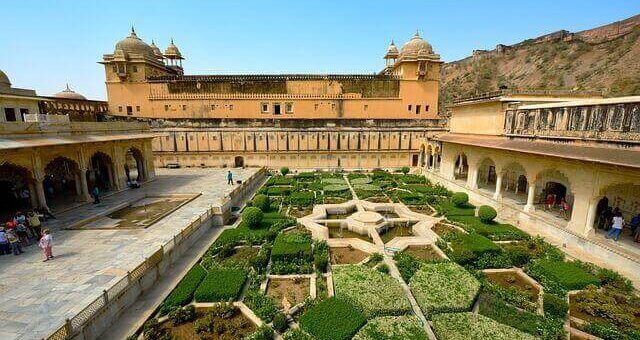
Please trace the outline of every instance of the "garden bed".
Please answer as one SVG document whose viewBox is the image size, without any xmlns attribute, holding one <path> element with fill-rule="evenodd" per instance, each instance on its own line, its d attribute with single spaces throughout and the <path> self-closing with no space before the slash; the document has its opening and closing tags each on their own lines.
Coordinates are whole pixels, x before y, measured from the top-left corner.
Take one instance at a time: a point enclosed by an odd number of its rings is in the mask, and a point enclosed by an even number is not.
<svg viewBox="0 0 640 340">
<path fill-rule="evenodd" d="M 352 340 L 378 340 L 382 339 L 389 340 L 422 340 L 427 339 L 427 335 L 415 316 L 399 316 L 397 317 L 388 316 L 371 319 L 357 334 Z"/>
<path fill-rule="evenodd" d="M 281 309 L 283 306 L 283 298 L 287 299 L 291 307 L 296 305 L 304 301 L 304 299 L 310 296 L 310 278 L 270 278 L 268 282 L 266 293 L 267 295 L 273 297 Z"/>
<path fill-rule="evenodd" d="M 307 310 L 300 318 L 300 327 L 318 340 L 346 340 L 351 339 L 366 322 L 366 319 L 359 309 L 350 303 L 344 300 L 333 297 L 318 303 Z"/>
<path fill-rule="evenodd" d="M 331 247 L 330 252 L 331 264 L 356 264 L 361 262 L 369 256 L 369 254 L 365 252 L 355 248 L 351 247 Z"/>
<path fill-rule="evenodd" d="M 437 235 L 446 240 L 449 236 L 456 234 L 461 233 L 461 231 L 452 226 L 447 225 L 442 223 L 436 223 L 432 228 L 431 230 L 437 234 Z"/>
<path fill-rule="evenodd" d="M 402 251 L 405 253 L 416 258 L 416 259 L 424 261 L 431 261 L 444 259 L 436 249 L 435 249 L 433 245 L 411 245 Z"/>
<path fill-rule="evenodd" d="M 245 316 L 237 309 L 228 317 L 217 316 L 210 312 L 211 308 L 196 308 L 196 319 L 175 326 L 168 320 L 160 324 L 162 330 L 170 335 L 170 339 L 179 340 L 208 339 L 216 340 L 229 339 L 241 339 L 251 334 L 256 330 L 256 326 Z M 210 328 L 196 333 L 196 325 L 202 325 L 200 329 Z"/>
<path fill-rule="evenodd" d="M 538 287 L 534 286 L 531 282 L 515 271 L 497 271 L 493 272 L 483 272 L 488 281 L 492 283 L 500 286 L 506 288 L 515 288 L 529 296 L 529 300 L 534 303 L 537 303 L 538 301 L 540 291 L 539 291 Z"/>
<path fill-rule="evenodd" d="M 372 242 L 372 238 L 367 235 L 363 235 L 349 230 L 346 227 L 342 228 L 339 226 L 331 225 L 327 226 L 329 233 L 329 238 L 344 238 L 342 239 L 354 238 L 363 240 L 367 242 Z"/>
<path fill-rule="evenodd" d="M 396 237 L 401 237 L 414 236 L 412 226 L 408 223 L 400 222 L 402 223 L 394 223 L 394 225 L 389 226 L 385 229 L 379 232 L 381 240 L 385 243 L 387 243 Z"/>
<path fill-rule="evenodd" d="M 409 303 L 399 282 L 390 275 L 382 273 L 375 269 L 360 265 L 335 266 L 332 271 L 335 293 L 336 297 L 343 298 L 358 306 L 368 318 L 379 316 L 392 315 L 399 315 L 408 313 L 410 309 Z"/>
<path fill-rule="evenodd" d="M 487 317 L 478 314 L 468 313 L 448 313 L 433 316 L 433 328 L 437 338 L 441 340 L 485 339 L 498 340 L 508 340 L 519 339 L 532 340 L 537 339 L 533 336 L 506 325 L 501 324 Z"/>
<path fill-rule="evenodd" d="M 427 205 L 411 205 L 407 207 L 414 212 L 426 215 L 430 215 L 434 213 L 434 210 L 430 207 Z"/>
</svg>

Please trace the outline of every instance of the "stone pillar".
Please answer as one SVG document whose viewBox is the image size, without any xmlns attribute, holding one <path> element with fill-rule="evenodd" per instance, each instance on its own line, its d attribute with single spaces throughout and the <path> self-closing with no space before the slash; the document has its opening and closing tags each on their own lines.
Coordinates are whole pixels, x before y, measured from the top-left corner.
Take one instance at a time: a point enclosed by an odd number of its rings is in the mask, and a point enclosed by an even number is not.
<svg viewBox="0 0 640 340">
<path fill-rule="evenodd" d="M 594 228 L 595 221 L 596 217 L 598 202 L 599 202 L 599 198 L 598 198 L 591 200 L 589 204 L 587 216 L 586 223 L 583 235 L 588 236 Z"/>
<path fill-rule="evenodd" d="M 583 192 L 574 192 L 574 201 L 569 214 L 570 219 L 567 226 L 568 228 L 577 234 L 586 235 L 591 228 L 588 224 L 588 216 L 590 213 L 591 205 L 597 205 L 592 203 L 591 196 L 587 190 L 580 190 Z M 593 214 L 595 220 L 595 210 Z"/>
<path fill-rule="evenodd" d="M 80 179 L 80 184 L 81 192 L 80 199 L 82 199 L 88 202 L 92 201 L 91 194 L 90 196 L 89 191 L 88 184 L 86 178 L 86 169 L 82 169 L 81 168 L 80 173 L 78 176 Z"/>
<path fill-rule="evenodd" d="M 109 180 L 109 188 L 112 190 L 116 189 L 115 181 L 114 181 L 112 168 L 110 164 L 106 166 L 107 170 L 107 176 Z"/>
<path fill-rule="evenodd" d="M 494 192 L 493 198 L 496 199 L 496 200 L 501 199 L 502 195 L 501 192 L 502 188 L 502 184 L 503 174 L 500 172 L 497 173 L 496 181 L 495 194 Z"/>
<path fill-rule="evenodd" d="M 46 199 L 46 197 L 43 184 L 43 179 L 36 179 L 35 185 L 35 189 L 38 200 L 38 206 L 46 210 L 49 210 Z"/>
<path fill-rule="evenodd" d="M 80 178 L 84 176 L 82 176 L 76 173 L 75 175 L 74 173 L 74 181 L 76 192 L 76 196 L 81 197 L 83 192 L 82 191 L 82 183 L 81 185 L 82 179 Z M 86 179 L 85 177 L 85 181 L 86 183 Z"/>
<path fill-rule="evenodd" d="M 35 183 L 30 181 L 28 184 L 29 191 L 30 201 L 31 206 L 34 208 L 38 207 L 38 201 L 37 190 L 35 184 Z"/>
<path fill-rule="evenodd" d="M 476 190 L 478 187 L 478 183 L 477 185 L 479 173 L 479 169 L 478 167 L 474 167 L 470 169 L 468 176 L 467 183 L 467 187 L 472 190 Z"/>
<path fill-rule="evenodd" d="M 528 182 L 527 195 L 527 202 L 524 208 L 524 211 L 529 212 L 533 211 L 534 210 L 535 190 L 535 183 Z"/>
</svg>

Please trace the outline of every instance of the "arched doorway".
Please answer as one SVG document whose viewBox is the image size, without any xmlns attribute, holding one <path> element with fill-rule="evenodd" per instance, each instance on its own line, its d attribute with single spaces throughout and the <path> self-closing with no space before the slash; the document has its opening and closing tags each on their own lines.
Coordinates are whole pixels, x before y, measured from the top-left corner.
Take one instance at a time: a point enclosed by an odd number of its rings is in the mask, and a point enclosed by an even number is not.
<svg viewBox="0 0 640 340">
<path fill-rule="evenodd" d="M 49 208 L 59 208 L 77 201 L 82 200 L 84 194 L 80 176 L 82 175 L 76 162 L 66 157 L 60 156 L 50 161 L 45 168 L 45 177 L 43 181 L 43 186 L 47 200 Z"/>
<path fill-rule="evenodd" d="M 484 158 L 479 164 L 478 169 L 478 173 L 477 184 L 478 188 L 487 189 L 493 192 L 495 191 L 497 178 L 496 168 L 495 164 L 492 159 L 488 158 Z"/>
<path fill-rule="evenodd" d="M 593 222 L 592 225 L 597 232 L 604 233 L 604 230 L 598 230 L 598 228 L 607 229 L 611 226 L 611 220 L 613 215 L 619 212 L 625 221 L 625 225 L 619 238 L 621 240 L 631 240 L 634 234 L 632 230 L 636 229 L 634 217 L 640 215 L 640 183 L 632 182 L 617 183 L 605 186 L 600 192 L 601 197 L 596 207 L 595 220 L 587 222 Z"/>
<path fill-rule="evenodd" d="M 236 168 L 240 168 L 244 167 L 244 158 L 241 156 L 236 156 L 234 160 L 234 163 Z"/>
<path fill-rule="evenodd" d="M 142 153 L 138 148 L 132 147 L 127 150 L 126 154 L 125 169 L 125 173 L 128 181 L 136 180 L 138 182 L 142 182 L 146 180 L 145 174 L 144 163 L 144 158 Z"/>
<path fill-rule="evenodd" d="M 527 199 L 528 180 L 523 166 L 516 162 L 510 163 L 503 169 L 503 181 L 502 179 L 503 189 L 502 194 L 504 197 L 513 199 L 521 203 L 525 204 Z"/>
<path fill-rule="evenodd" d="M 464 153 L 460 154 L 456 157 L 456 158 L 454 170 L 454 179 L 459 180 L 466 180 L 468 176 L 468 163 L 466 155 Z"/>
<path fill-rule="evenodd" d="M 541 203 L 545 212 L 553 216 L 561 218 L 565 220 L 570 220 L 573 209 L 574 198 L 569 181 L 565 175 L 556 169 L 543 170 L 537 177 L 536 186 L 536 192 L 539 192 L 539 203 Z M 567 210 L 563 208 L 564 202 L 566 202 Z"/>
<path fill-rule="evenodd" d="M 86 174 L 88 186 L 90 190 L 96 186 L 103 192 L 111 190 L 114 188 L 115 179 L 114 181 L 113 164 L 111 158 L 106 154 L 102 152 L 97 152 L 90 158 L 89 167 Z"/>
<path fill-rule="evenodd" d="M 0 217 L 4 222 L 17 211 L 22 209 L 29 210 L 37 206 L 36 194 L 34 186 L 34 181 L 29 170 L 25 168 L 9 163 L 0 164 L 0 202 L 4 202 L 0 206 Z"/>
</svg>

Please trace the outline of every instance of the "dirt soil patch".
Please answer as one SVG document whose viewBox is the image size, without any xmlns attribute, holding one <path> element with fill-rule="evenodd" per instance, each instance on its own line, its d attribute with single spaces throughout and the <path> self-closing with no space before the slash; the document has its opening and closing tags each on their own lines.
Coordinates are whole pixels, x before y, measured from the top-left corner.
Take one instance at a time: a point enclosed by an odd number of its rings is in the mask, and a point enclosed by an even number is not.
<svg viewBox="0 0 640 340">
<path fill-rule="evenodd" d="M 384 196 L 376 196 L 372 197 L 369 197 L 364 200 L 374 203 L 390 203 L 391 201 L 388 197 Z"/>
<path fill-rule="evenodd" d="M 218 316 L 213 316 L 214 329 L 219 332 L 208 332 L 200 334 L 196 333 L 194 327 L 195 323 L 206 318 L 208 313 L 206 308 L 196 308 L 196 320 L 175 326 L 169 321 L 162 323 L 162 329 L 166 330 L 171 335 L 171 339 L 178 340 L 192 340 L 205 339 L 209 340 L 228 339 L 241 339 L 252 333 L 256 330 L 256 326 L 238 310 L 230 317 L 226 319 Z"/>
<path fill-rule="evenodd" d="M 330 247 L 330 258 L 332 264 L 355 264 L 359 263 L 369 256 L 369 254 L 363 251 L 359 250 L 355 248 L 343 247 Z"/>
<path fill-rule="evenodd" d="M 488 280 L 493 283 L 501 286 L 507 288 L 514 287 L 530 295 L 530 301 L 535 303 L 538 301 L 539 289 L 531 284 L 530 282 L 516 272 L 494 272 L 492 273 L 484 273 Z"/>
<path fill-rule="evenodd" d="M 312 207 L 303 208 L 291 207 L 289 211 L 289 214 L 290 216 L 298 218 L 306 216 L 312 213 L 313 209 Z"/>
<path fill-rule="evenodd" d="M 406 248 L 403 252 L 416 258 L 420 260 L 427 261 L 433 260 L 442 259 L 442 258 L 433 246 L 429 245 L 423 246 L 415 245 L 411 245 Z"/>
<path fill-rule="evenodd" d="M 293 306 L 304 301 L 304 299 L 310 295 L 310 279 L 306 278 L 297 278 L 287 279 L 275 278 L 269 280 L 266 293 L 277 301 L 278 305 L 282 308 L 283 297 L 286 297 L 291 306 Z"/>
<path fill-rule="evenodd" d="M 249 264 L 250 259 L 258 255 L 260 248 L 258 247 L 251 247 L 247 246 L 243 247 L 234 248 L 232 255 L 222 259 L 220 261 L 221 264 L 240 263 L 245 263 Z"/>
<path fill-rule="evenodd" d="M 452 234 L 458 233 L 461 232 L 457 229 L 451 226 L 440 223 L 438 223 L 432 227 L 432 231 L 434 232 L 442 238 L 446 237 L 447 235 Z"/>
</svg>

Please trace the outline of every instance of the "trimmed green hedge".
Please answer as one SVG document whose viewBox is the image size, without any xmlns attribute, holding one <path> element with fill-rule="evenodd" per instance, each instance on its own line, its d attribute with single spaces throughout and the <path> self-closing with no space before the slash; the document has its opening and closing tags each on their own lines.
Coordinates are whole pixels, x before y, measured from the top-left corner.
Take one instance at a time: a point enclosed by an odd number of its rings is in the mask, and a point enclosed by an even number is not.
<svg viewBox="0 0 640 340">
<path fill-rule="evenodd" d="M 349 186 L 345 184 L 330 184 L 323 187 L 323 191 L 328 192 L 336 192 L 347 191 L 349 190 Z"/>
<path fill-rule="evenodd" d="M 301 257 L 307 258 L 311 256 L 311 238 L 308 233 L 300 232 L 291 232 L 284 234 L 279 234 L 276 238 L 271 251 L 271 258 L 275 260 L 294 260 Z"/>
<path fill-rule="evenodd" d="M 278 306 L 274 299 L 269 296 L 262 293 L 256 289 L 249 289 L 244 297 L 243 302 L 261 319 L 266 322 L 271 322 L 274 317 L 278 312 Z"/>
<path fill-rule="evenodd" d="M 478 216 L 481 221 L 485 223 L 490 223 L 497 217 L 497 213 L 495 209 L 492 207 L 487 205 L 483 205 L 479 207 L 478 212 Z"/>
<path fill-rule="evenodd" d="M 408 175 L 404 174 L 406 175 L 397 175 L 395 176 L 396 180 L 405 184 L 426 184 L 427 182 L 425 177 L 418 175 Z"/>
<path fill-rule="evenodd" d="M 238 298 L 240 293 L 247 278 L 247 274 L 244 270 L 236 269 L 211 270 L 195 291 L 195 300 L 198 302 L 216 302 L 234 300 Z"/>
<path fill-rule="evenodd" d="M 329 178 L 323 178 L 321 179 L 321 183 L 327 185 L 346 185 L 346 183 L 344 179 L 342 178 L 331 177 Z"/>
<path fill-rule="evenodd" d="M 289 185 L 293 183 L 293 179 L 292 177 L 278 176 L 272 176 L 265 184 L 265 186 L 284 185 Z"/>
<path fill-rule="evenodd" d="M 464 265 L 473 263 L 483 256 L 488 255 L 494 255 L 501 252 L 501 248 L 497 245 L 487 238 L 481 235 L 473 233 L 469 234 L 463 234 L 462 233 L 453 235 L 450 246 L 453 252 L 448 256 L 454 261 Z"/>
<path fill-rule="evenodd" d="M 589 285 L 600 286 L 600 280 L 595 276 L 581 267 L 571 262 L 557 261 L 543 259 L 535 263 L 527 269 L 527 273 L 534 278 L 544 286 L 546 292 L 553 293 L 559 295 L 564 295 L 565 291 L 583 289 Z"/>
<path fill-rule="evenodd" d="M 163 315 L 169 312 L 173 307 L 180 307 L 189 304 L 193 299 L 194 293 L 207 274 L 206 270 L 198 263 L 191 268 L 169 295 L 163 302 L 160 308 L 160 313 Z"/>
<path fill-rule="evenodd" d="M 505 224 L 494 222 L 483 222 L 479 217 L 471 216 L 448 216 L 449 221 L 458 222 L 470 228 L 479 234 L 495 241 L 510 240 L 523 240 L 529 238 L 529 235 L 511 224 Z"/>
<path fill-rule="evenodd" d="M 366 322 L 366 319 L 359 309 L 348 302 L 335 297 L 331 297 L 309 308 L 300 318 L 300 325 L 302 329 L 312 335 L 318 340 L 344 340 L 351 339 Z"/>
<path fill-rule="evenodd" d="M 351 178 L 351 176 L 349 179 L 352 185 L 357 185 L 368 184 L 372 183 L 372 179 L 368 177 L 364 176 L 366 177 Z"/>
<path fill-rule="evenodd" d="M 452 195 L 451 200 L 453 204 L 457 207 L 464 207 L 468 204 L 469 200 L 469 198 L 467 194 L 463 192 L 457 192 Z"/>
<path fill-rule="evenodd" d="M 288 202 L 292 205 L 298 207 L 307 207 L 313 205 L 315 198 L 314 192 L 310 191 L 296 191 L 291 194 L 288 198 Z"/>
<path fill-rule="evenodd" d="M 290 195 L 291 191 L 291 187 L 270 187 L 266 189 L 266 194 L 270 196 L 286 196 Z"/>
<path fill-rule="evenodd" d="M 438 204 L 436 208 L 440 214 L 447 216 L 445 217 L 460 216 L 475 216 L 475 207 L 471 204 L 467 203 L 467 204 L 461 207 L 456 206 L 454 203 L 449 200 L 444 200 Z"/>
</svg>

